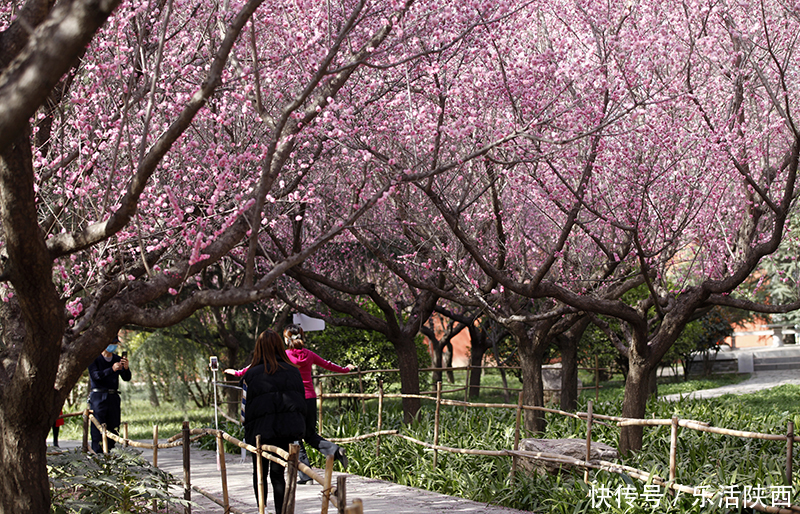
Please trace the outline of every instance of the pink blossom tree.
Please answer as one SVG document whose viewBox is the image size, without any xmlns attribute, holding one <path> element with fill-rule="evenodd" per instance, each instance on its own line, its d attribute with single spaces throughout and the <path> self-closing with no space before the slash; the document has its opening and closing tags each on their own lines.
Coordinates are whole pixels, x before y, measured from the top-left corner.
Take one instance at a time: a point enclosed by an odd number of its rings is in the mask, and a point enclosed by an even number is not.
<svg viewBox="0 0 800 514">
<path fill-rule="evenodd" d="M 620 4 L 585 2 L 576 9 L 554 3 L 538 12 L 547 19 L 548 52 L 565 52 L 571 55 L 552 61 L 555 76 L 561 76 L 575 101 L 556 115 L 536 105 L 522 119 L 548 119 L 528 148 L 529 164 L 501 168 L 506 181 L 503 212 L 518 219 L 516 231 L 505 236 L 510 260 L 498 267 L 496 239 L 475 238 L 478 213 L 452 208 L 455 192 L 442 182 L 422 186 L 478 267 L 501 286 L 527 298 L 551 298 L 602 319 L 612 317 L 623 321 L 625 336 L 617 346 L 631 361 L 622 412 L 625 417 L 643 417 L 654 368 L 698 309 L 713 305 L 756 306 L 731 297 L 764 257 L 777 249 L 796 193 L 798 138 L 794 115 L 798 91 L 790 62 L 796 49 L 797 11 L 778 2 L 730 6 L 659 2 Z M 614 290 L 632 282 L 645 285 L 650 295 L 633 306 L 621 301 Z M 618 266 L 613 275 L 599 278 L 571 272 L 568 264 L 575 259 L 597 261 L 583 270 Z M 641 447 L 641 428 L 624 427 L 619 445 L 622 451 Z M 487 157 L 502 163 L 506 156 L 491 151 Z"/>
<path fill-rule="evenodd" d="M 11 512 L 48 512 L 49 488 L 45 465 L 45 437 L 71 387 L 111 338 L 124 326 L 167 327 L 206 307 L 239 305 L 272 297 L 275 281 L 366 212 L 399 177 L 390 167 L 365 192 L 343 206 L 316 192 L 349 184 L 361 156 L 338 153 L 341 120 L 359 107 L 362 96 L 348 90 L 369 90 L 372 75 L 359 73 L 366 66 L 381 66 L 420 54 L 404 50 L 405 40 L 426 37 L 431 9 L 403 1 L 372 6 L 355 0 L 332 7 L 316 2 L 263 3 L 259 1 L 203 2 L 161 0 L 148 3 L 30 0 L 8 3 L 2 10 L 0 97 L 0 219 L 2 226 L 3 339 L 0 348 L 0 510 Z M 264 248 L 273 246 L 273 237 L 291 235 L 297 201 L 307 202 L 305 241 L 279 260 L 267 260 Z"/>
</svg>

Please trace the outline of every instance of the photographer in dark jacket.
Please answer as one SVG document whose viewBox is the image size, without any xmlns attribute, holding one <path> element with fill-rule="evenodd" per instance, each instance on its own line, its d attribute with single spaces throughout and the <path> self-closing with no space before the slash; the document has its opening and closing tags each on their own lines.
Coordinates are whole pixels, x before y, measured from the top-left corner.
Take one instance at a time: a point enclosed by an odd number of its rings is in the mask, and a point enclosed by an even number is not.
<svg viewBox="0 0 800 514">
<path fill-rule="evenodd" d="M 116 336 L 113 342 L 109 344 L 88 368 L 90 379 L 90 387 L 89 406 L 98 422 L 106 425 L 107 429 L 114 434 L 118 434 L 118 429 L 121 423 L 121 404 L 118 390 L 120 377 L 125 381 L 130 381 L 132 377 L 126 351 L 122 357 L 115 354 L 119 341 Z M 103 449 L 101 433 L 92 422 L 91 427 L 92 450 L 96 453 L 102 453 Z M 110 451 L 115 445 L 115 440 L 108 438 L 108 445 Z"/>
<path fill-rule="evenodd" d="M 245 440 L 248 444 L 255 445 L 257 435 L 261 435 L 261 444 L 272 445 L 288 451 L 290 444 L 302 438 L 305 428 L 305 398 L 303 382 L 299 370 L 289 361 L 282 338 L 271 329 L 260 334 L 256 342 L 252 363 L 241 379 L 247 387 L 247 399 L 244 418 Z M 262 457 L 262 464 L 265 472 L 269 469 L 269 475 L 273 488 L 273 497 L 277 514 L 281 514 L 285 489 L 284 468 L 278 464 Z M 258 501 L 257 461 L 259 457 L 253 453 L 253 479 L 255 495 Z M 266 482 L 264 488 L 264 498 L 268 497 Z"/>
</svg>

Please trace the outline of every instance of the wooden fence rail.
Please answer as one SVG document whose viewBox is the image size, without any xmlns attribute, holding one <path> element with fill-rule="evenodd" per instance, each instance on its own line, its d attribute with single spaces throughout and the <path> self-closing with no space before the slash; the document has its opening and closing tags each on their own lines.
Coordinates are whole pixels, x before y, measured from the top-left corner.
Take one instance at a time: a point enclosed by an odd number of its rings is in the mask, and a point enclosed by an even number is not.
<svg viewBox="0 0 800 514">
<path fill-rule="evenodd" d="M 512 457 L 511 480 L 516 472 L 518 458 L 523 457 L 584 467 L 586 471 L 584 478 L 588 482 L 588 469 L 598 469 L 631 475 L 646 481 L 652 479 L 654 483 L 675 491 L 691 492 L 699 497 L 714 496 L 693 487 L 675 483 L 679 428 L 688 429 L 727 436 L 786 442 L 785 481 L 791 485 L 793 476 L 793 445 L 800 437 L 795 435 L 793 422 L 789 422 L 786 434 L 768 434 L 714 427 L 705 422 L 674 417 L 670 419 L 632 419 L 592 413 L 592 401 L 589 402 L 588 411 L 575 413 L 544 407 L 523 405 L 521 391 L 517 404 L 476 403 L 442 398 L 442 394 L 458 392 L 469 388 L 469 373 L 478 368 L 469 366 L 452 368 L 426 368 L 419 371 L 452 371 L 467 370 L 467 386 L 443 391 L 441 382 L 437 382 L 436 391 L 413 395 L 405 394 L 385 393 L 382 380 L 378 380 L 378 393 L 364 393 L 363 377 L 370 374 L 396 372 L 398 369 L 362 370 L 358 369 L 348 374 L 327 374 L 315 376 L 320 379 L 358 377 L 360 393 L 325 393 L 320 386 L 318 397 L 318 429 L 322 433 L 323 411 L 323 400 L 348 398 L 361 400 L 362 411 L 366 412 L 365 400 L 377 399 L 378 410 L 376 431 L 350 438 L 330 440 L 343 444 L 372 438 L 376 440 L 376 455 L 380 455 L 381 436 L 399 437 L 433 450 L 433 466 L 438 466 L 438 451 L 467 454 Z M 624 426 L 671 426 L 669 465 L 669 479 L 665 480 L 648 472 L 611 463 L 596 464 L 589 461 L 591 446 L 591 430 L 593 424 Z M 489 408 L 512 409 L 517 410 L 514 450 L 475 450 L 451 448 L 439 445 L 440 421 L 440 407 L 444 405 L 471 408 Z M 521 415 L 527 409 L 587 420 L 587 453 L 584 461 L 558 456 L 520 451 Z M 396 430 L 382 430 L 384 400 L 388 398 L 414 398 L 436 402 L 436 411 L 433 444 L 407 437 Z M 747 507 L 764 512 L 787 514 L 800 512 L 800 506 L 792 505 L 786 508 L 780 508 L 753 502 L 745 502 Z M 595 398 L 600 392 L 598 376 L 601 369 L 595 360 L 595 368 L 580 368 L 595 371 Z M 499 369 L 496 367 L 481 367 L 481 369 Z M 238 422 L 227 416 L 230 421 Z"/>
<path fill-rule="evenodd" d="M 392 394 L 384 394 L 381 384 L 377 394 L 345 393 L 323 394 L 319 400 L 320 417 L 323 399 L 340 398 L 377 399 L 379 427 L 376 432 L 345 439 L 331 438 L 332 442 L 345 443 L 376 437 L 376 454 L 380 453 L 380 437 L 388 435 L 401 438 L 418 445 L 433 450 L 434 459 L 433 466 L 437 466 L 439 450 L 454 453 L 489 456 L 504 456 L 513 458 L 511 476 L 512 480 L 520 457 L 560 464 L 566 464 L 587 469 L 584 478 L 588 484 L 588 469 L 594 469 L 627 474 L 644 481 L 656 484 L 670 490 L 686 493 L 690 492 L 696 496 L 711 499 L 716 494 L 675 482 L 676 472 L 678 433 L 680 428 L 734 437 L 787 442 L 785 473 L 785 482 L 791 486 L 793 478 L 792 473 L 793 445 L 800 437 L 794 434 L 794 424 L 789 422 L 786 434 L 771 434 L 714 427 L 705 422 L 674 417 L 670 419 L 635 419 L 593 414 L 593 402 L 589 400 L 587 412 L 572 413 L 544 407 L 523 405 L 521 392 L 517 404 L 472 403 L 463 401 L 443 399 L 441 395 L 441 382 L 438 382 L 436 396 Z M 669 464 L 669 478 L 665 479 L 649 472 L 609 462 L 590 461 L 592 424 L 610 425 L 597 420 L 609 421 L 618 426 L 671 426 Z M 440 409 L 442 405 L 484 408 L 514 409 L 518 412 L 516 418 L 514 450 L 479 450 L 455 448 L 439 445 L 438 436 L 440 432 Z M 585 461 L 561 455 L 519 450 L 522 415 L 523 410 L 535 410 L 585 420 L 587 424 L 587 448 Z M 395 431 L 380 431 L 380 421 L 382 417 L 383 402 L 384 398 L 417 398 L 436 402 L 436 414 L 434 418 L 434 443 L 423 442 Z M 800 512 L 800 505 L 789 505 L 783 508 L 742 499 L 742 505 L 762 512 L 788 514 Z"/>
<path fill-rule="evenodd" d="M 195 490 L 221 506 L 224 513 L 242 514 L 229 504 L 225 455 L 223 440 L 287 468 L 289 474 L 286 491 L 283 502 L 283 513 L 294 514 L 295 507 L 296 479 L 298 471 L 302 471 L 315 481 L 323 486 L 321 510 L 321 514 L 327 514 L 330 504 L 341 513 L 363 514 L 363 504 L 360 499 L 354 499 L 350 507 L 346 503 L 346 476 L 337 477 L 337 485 L 335 489 L 331 487 L 334 461 L 333 456 L 327 456 L 324 476 L 320 476 L 315 470 L 300 462 L 298 458 L 299 446 L 291 444 L 289 453 L 275 446 L 260 444 L 260 435 L 254 447 L 220 430 L 209 428 L 200 428 L 190 429 L 188 421 L 184 421 L 182 431 L 169 438 L 163 443 L 159 442 L 157 425 L 153 429 L 153 444 L 130 440 L 127 436 L 127 423 L 122 424 L 123 436 L 112 433 L 92 415 L 90 410 L 67 414 L 61 417 L 83 416 L 84 424 L 82 451 L 89 452 L 88 437 L 89 422 L 94 424 L 102 435 L 104 452 L 108 452 L 108 440 L 111 439 L 125 446 L 153 450 L 153 466 L 158 467 L 158 449 L 183 447 L 183 472 L 184 499 L 191 500 L 191 491 Z M 191 483 L 191 470 L 190 447 L 192 442 L 206 435 L 210 435 L 216 438 L 221 485 L 223 497 L 221 499 Z M 262 459 L 257 459 L 257 466 L 256 476 L 260 487 L 266 478 L 261 467 Z M 266 500 L 262 493 L 263 489 L 259 487 L 258 504 L 259 514 L 265 513 Z M 185 513 L 191 514 L 191 506 L 186 506 Z"/>
<path fill-rule="evenodd" d="M 468 398 L 469 390 L 474 388 L 500 390 L 508 392 L 519 392 L 521 389 L 482 385 L 480 386 L 470 386 L 470 375 L 475 371 L 494 370 L 501 371 L 522 369 L 518 366 L 475 366 L 469 365 L 458 367 L 431 367 L 418 369 L 420 373 L 437 371 L 443 372 L 466 371 L 465 385 L 445 392 L 454 392 L 465 391 L 465 402 Z M 357 368 L 349 373 L 323 374 L 313 376 L 318 379 L 343 379 L 349 377 L 356 377 L 359 382 L 359 389 L 362 394 L 364 390 L 363 381 L 364 377 L 375 374 L 397 373 L 401 372 L 398 368 L 364 370 Z M 593 366 L 579 366 L 578 369 L 593 372 L 595 385 L 577 388 L 581 390 L 595 389 L 595 400 L 599 399 L 600 382 L 599 377 L 601 371 L 613 371 L 613 368 L 599 367 L 599 359 L 595 357 Z M 558 392 L 561 388 L 545 388 L 544 392 Z M 428 394 L 435 394 L 434 390 Z"/>
<path fill-rule="evenodd" d="M 398 370 L 359 370 L 348 375 L 358 375 L 361 393 L 318 393 L 318 409 L 320 433 L 322 429 L 323 400 L 345 398 L 360 399 L 364 410 L 366 399 L 377 399 L 377 428 L 375 432 L 348 438 L 332 438 L 331 441 L 344 444 L 372 438 L 376 439 L 376 455 L 380 455 L 381 436 L 398 437 L 433 450 L 433 466 L 438 466 L 438 451 L 465 454 L 505 457 L 512 457 L 511 477 L 513 481 L 519 457 L 586 468 L 584 479 L 588 483 L 588 470 L 593 469 L 627 474 L 644 481 L 648 481 L 671 490 L 685 493 L 690 492 L 696 496 L 711 499 L 715 494 L 675 482 L 679 428 L 735 437 L 777 441 L 785 441 L 787 445 L 785 471 L 785 482 L 791 485 L 793 478 L 792 471 L 793 445 L 800 437 L 795 435 L 793 422 L 789 422 L 786 434 L 768 434 L 714 427 L 705 422 L 674 417 L 670 419 L 632 419 L 593 413 L 593 403 L 589 401 L 587 412 L 574 413 L 545 407 L 523 405 L 521 392 L 517 404 L 476 403 L 442 398 L 443 393 L 464 390 L 460 388 L 443 391 L 441 382 L 437 383 L 437 391 L 426 394 L 385 394 L 382 381 L 378 380 L 378 393 L 363 393 L 362 375 L 370 373 L 383 373 Z M 669 464 L 669 476 L 666 480 L 649 472 L 609 462 L 590 461 L 592 424 L 624 426 L 671 426 Z M 471 408 L 486 408 L 515 409 L 517 413 L 516 419 L 514 449 L 510 450 L 478 450 L 454 448 L 439 445 L 440 422 L 440 408 L 444 405 Z M 587 449 L 585 461 L 562 455 L 523 451 L 519 450 L 522 414 L 526 410 L 540 411 L 585 420 L 587 424 Z M 385 398 L 414 398 L 436 402 L 436 409 L 433 444 L 402 435 L 398 430 L 382 430 L 383 410 Z M 763 512 L 783 514 L 797 514 L 800 510 L 799 505 L 790 505 L 784 508 L 743 500 L 743 506 Z M 348 374 L 318 376 L 318 378 L 344 377 Z M 432 368 L 438 370 L 457 370 L 470 368 Z"/>
</svg>

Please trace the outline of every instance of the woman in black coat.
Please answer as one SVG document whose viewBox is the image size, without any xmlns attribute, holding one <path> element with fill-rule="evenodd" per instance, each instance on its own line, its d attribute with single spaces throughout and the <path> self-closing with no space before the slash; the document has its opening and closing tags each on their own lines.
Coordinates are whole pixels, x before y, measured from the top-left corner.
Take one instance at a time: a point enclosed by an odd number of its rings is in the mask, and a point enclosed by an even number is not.
<svg viewBox="0 0 800 514">
<path fill-rule="evenodd" d="M 271 329 L 260 334 L 256 342 L 252 363 L 242 378 L 247 390 L 244 420 L 245 440 L 248 444 L 255 445 L 257 435 L 261 435 L 261 444 L 272 445 L 288 451 L 290 444 L 302 438 L 305 428 L 305 399 L 303 382 L 299 371 L 288 359 L 282 338 Z M 273 488 L 273 495 L 276 513 L 281 514 L 285 489 L 284 468 L 278 464 L 262 457 L 263 470 L 268 472 Z M 257 462 L 258 456 L 253 453 L 253 480 L 256 499 L 258 499 Z M 264 488 L 264 499 L 268 496 L 266 482 Z"/>
</svg>

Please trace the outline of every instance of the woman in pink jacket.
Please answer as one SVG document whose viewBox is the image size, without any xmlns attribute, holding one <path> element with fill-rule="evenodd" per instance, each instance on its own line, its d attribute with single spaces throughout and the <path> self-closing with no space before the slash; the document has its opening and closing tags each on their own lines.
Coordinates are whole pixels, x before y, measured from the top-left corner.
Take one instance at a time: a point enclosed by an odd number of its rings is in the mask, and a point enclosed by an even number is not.
<svg viewBox="0 0 800 514">
<path fill-rule="evenodd" d="M 287 354 L 290 360 L 299 368 L 305 390 L 306 411 L 305 418 L 306 423 L 304 441 L 325 455 L 333 455 L 335 459 L 341 462 L 343 469 L 347 469 L 347 458 L 342 448 L 335 444 L 321 437 L 317 432 L 317 415 L 316 394 L 312 378 L 312 365 L 316 365 L 328 370 L 341 373 L 347 373 L 356 367 L 350 365 L 343 367 L 324 359 L 317 354 L 305 347 L 304 332 L 299 325 L 288 325 L 283 333 L 287 348 Z M 299 459 L 303 464 L 310 465 L 303 443 L 301 441 Z M 297 483 L 304 484 L 310 482 L 311 478 L 301 472 Z"/>
</svg>

